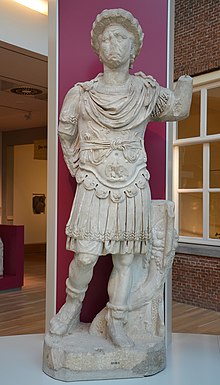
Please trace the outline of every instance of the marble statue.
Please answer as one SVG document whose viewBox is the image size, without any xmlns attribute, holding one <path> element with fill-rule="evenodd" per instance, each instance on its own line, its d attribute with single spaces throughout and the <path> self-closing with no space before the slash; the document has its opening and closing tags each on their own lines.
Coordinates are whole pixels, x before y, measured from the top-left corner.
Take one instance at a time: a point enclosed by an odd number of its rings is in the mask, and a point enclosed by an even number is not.
<svg viewBox="0 0 220 385">
<path fill-rule="evenodd" d="M 66 302 L 50 322 L 50 329 L 45 338 L 44 355 L 44 369 L 47 374 L 63 380 L 127 377 L 153 374 L 163 369 L 165 365 L 163 306 L 163 286 L 174 255 L 177 238 L 174 228 L 174 207 L 171 201 L 152 201 L 149 186 L 149 172 L 146 167 L 147 157 L 144 146 L 144 135 L 147 123 L 151 121 L 172 121 L 186 118 L 189 113 L 192 90 L 192 79 L 188 76 L 179 77 L 174 91 L 160 86 L 154 78 L 141 72 L 130 76 L 129 71 L 141 49 L 144 35 L 138 22 L 131 13 L 122 9 L 111 9 L 102 11 L 93 23 L 91 35 L 91 44 L 103 65 L 103 72 L 93 79 L 83 83 L 77 83 L 66 95 L 60 115 L 59 134 L 65 161 L 70 173 L 77 180 L 77 189 L 69 219 L 66 227 L 67 249 L 74 251 L 74 257 L 69 268 L 69 276 L 66 282 Z M 93 269 L 100 255 L 112 254 L 113 268 L 108 284 L 109 301 L 104 309 L 96 316 L 91 325 L 80 324 L 80 313 L 84 297 L 93 274 Z"/>
</svg>

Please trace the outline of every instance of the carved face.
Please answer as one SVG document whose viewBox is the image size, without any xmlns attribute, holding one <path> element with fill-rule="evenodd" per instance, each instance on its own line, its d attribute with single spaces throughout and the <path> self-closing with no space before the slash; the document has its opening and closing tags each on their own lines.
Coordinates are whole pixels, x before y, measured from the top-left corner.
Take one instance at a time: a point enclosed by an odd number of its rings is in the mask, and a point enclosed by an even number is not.
<svg viewBox="0 0 220 385">
<path fill-rule="evenodd" d="M 110 68 L 116 68 L 127 62 L 130 63 L 131 54 L 133 46 L 133 35 L 129 33 L 126 29 L 119 25 L 114 25 L 107 27 L 103 33 L 100 37 L 99 52 L 101 61 L 105 64 Z"/>
</svg>

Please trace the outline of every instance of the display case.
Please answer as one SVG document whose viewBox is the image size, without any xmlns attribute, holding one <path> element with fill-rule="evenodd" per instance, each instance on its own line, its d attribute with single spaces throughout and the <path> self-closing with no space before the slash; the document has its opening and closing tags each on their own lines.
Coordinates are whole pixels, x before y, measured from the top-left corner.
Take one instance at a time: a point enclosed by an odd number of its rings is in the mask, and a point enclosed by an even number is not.
<svg viewBox="0 0 220 385">
<path fill-rule="evenodd" d="M 17 289 L 23 287 L 24 275 L 24 225 L 4 225 L 0 224 L 0 236 L 2 240 L 4 249 L 3 262 L 3 276 L 0 277 L 0 291 L 3 290 Z"/>
</svg>

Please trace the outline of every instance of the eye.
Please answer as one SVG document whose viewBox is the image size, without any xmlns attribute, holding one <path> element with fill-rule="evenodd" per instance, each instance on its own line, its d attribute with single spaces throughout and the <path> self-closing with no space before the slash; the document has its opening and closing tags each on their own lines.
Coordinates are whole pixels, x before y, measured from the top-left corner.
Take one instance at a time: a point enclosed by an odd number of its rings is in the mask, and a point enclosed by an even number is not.
<svg viewBox="0 0 220 385">
<path fill-rule="evenodd" d="M 127 36 L 120 33 L 116 33 L 116 35 L 115 35 L 118 40 L 123 40 L 127 38 Z"/>
<path fill-rule="evenodd" d="M 102 40 L 102 42 L 106 43 L 104 42 L 109 42 L 109 37 L 103 37 Z"/>
<path fill-rule="evenodd" d="M 115 36 L 117 39 L 117 40 L 121 41 L 123 37 L 122 36 L 121 34 L 117 33 L 116 32 Z"/>
</svg>

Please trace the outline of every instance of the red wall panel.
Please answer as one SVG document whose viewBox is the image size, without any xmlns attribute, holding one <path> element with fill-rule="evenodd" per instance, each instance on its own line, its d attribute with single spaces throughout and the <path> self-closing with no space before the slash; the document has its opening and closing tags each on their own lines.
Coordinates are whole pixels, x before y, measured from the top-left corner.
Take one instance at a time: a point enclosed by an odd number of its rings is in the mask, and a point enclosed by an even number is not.
<svg viewBox="0 0 220 385">
<path fill-rule="evenodd" d="M 124 8 L 132 13 L 139 21 L 145 34 L 144 44 L 141 52 L 134 64 L 133 72 L 142 71 L 155 77 L 161 85 L 166 86 L 167 42 L 167 0 L 148 1 L 144 0 L 95 0 L 91 1 L 85 0 L 78 1 L 66 0 L 60 0 L 59 6 L 59 111 L 65 94 L 76 82 L 90 80 L 102 71 L 102 66 L 90 45 L 90 33 L 93 21 L 98 13 L 107 8 Z M 62 157 L 62 152 L 59 146 L 58 177 L 58 238 L 57 303 L 58 310 L 65 300 L 65 282 L 68 272 L 68 267 L 73 255 L 65 250 L 65 226 L 68 219 L 75 190 L 75 182 L 69 174 Z M 148 155 L 148 167 L 151 174 L 151 190 L 153 199 L 165 199 L 165 176 L 166 162 L 165 123 L 151 123 L 148 127 L 145 139 L 145 143 Z M 95 273 L 84 302 L 82 317 L 83 321 L 89 321 L 105 303 L 107 299 L 106 284 L 111 268 L 111 257 L 101 257 L 95 269 Z"/>
</svg>

